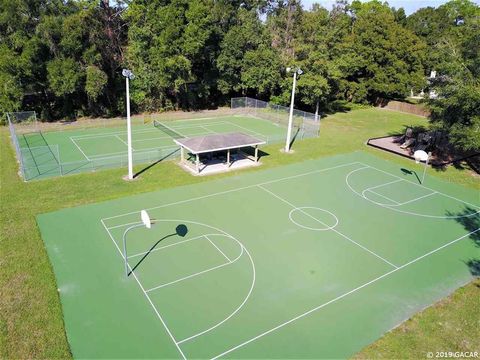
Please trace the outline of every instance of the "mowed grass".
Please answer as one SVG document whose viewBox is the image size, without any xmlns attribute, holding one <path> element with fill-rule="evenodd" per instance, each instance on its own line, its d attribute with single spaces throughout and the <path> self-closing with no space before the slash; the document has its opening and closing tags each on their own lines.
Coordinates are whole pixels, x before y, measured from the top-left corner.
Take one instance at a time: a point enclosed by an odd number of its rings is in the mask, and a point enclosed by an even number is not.
<svg viewBox="0 0 480 360">
<path fill-rule="evenodd" d="M 182 170 L 173 162 L 158 163 L 143 174 L 137 181 L 127 183 L 121 179 L 127 170 L 119 169 L 23 183 L 17 175 L 17 167 L 7 130 L 4 126 L 0 131 L 0 183 L 1 187 L 0 216 L 1 235 L 0 243 L 0 358 L 71 358 L 64 328 L 60 303 L 55 283 L 55 279 L 35 221 L 35 215 L 63 208 L 112 199 L 154 190 L 210 180 L 216 178 L 232 176 L 236 172 L 206 177 L 193 177 Z M 260 168 L 243 171 L 254 171 L 309 159 L 361 150 L 369 151 L 376 155 L 400 164 L 412 164 L 409 160 L 365 146 L 368 138 L 403 131 L 406 125 L 427 125 L 426 120 L 420 117 L 390 111 L 368 108 L 328 116 L 322 122 L 320 138 L 301 141 L 294 144 L 295 153 L 286 155 L 280 152 L 281 144 L 273 144 L 262 149 L 269 154 L 262 159 L 263 164 Z M 417 340 L 421 337 L 442 344 L 442 339 L 451 339 L 459 349 L 464 342 L 478 343 L 478 332 L 468 330 L 467 324 L 480 322 L 479 302 L 472 301 L 471 297 L 480 298 L 478 283 L 473 283 L 458 291 L 442 305 L 437 305 L 427 310 L 438 316 L 442 313 L 459 326 L 436 326 L 437 317 L 422 313 L 389 334 L 361 353 L 358 357 L 425 357 L 425 351 L 437 351 L 424 348 L 425 343 Z M 445 171 L 430 170 L 431 175 L 480 190 L 480 180 L 466 168 L 460 169 L 450 167 Z M 467 292 L 469 296 L 460 296 L 461 292 Z M 136 172 L 145 167 L 138 166 Z"/>
</svg>

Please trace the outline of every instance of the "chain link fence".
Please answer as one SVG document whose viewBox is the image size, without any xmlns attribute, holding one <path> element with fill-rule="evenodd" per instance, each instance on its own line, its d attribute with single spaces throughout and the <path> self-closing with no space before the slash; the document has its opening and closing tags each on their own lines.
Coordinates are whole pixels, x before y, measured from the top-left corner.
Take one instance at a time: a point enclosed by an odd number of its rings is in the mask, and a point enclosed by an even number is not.
<svg viewBox="0 0 480 360">
<path fill-rule="evenodd" d="M 118 168 L 127 166 L 128 158 L 126 153 L 112 156 L 94 156 L 84 160 L 76 161 L 65 161 L 62 157 L 62 149 L 57 145 L 49 144 L 42 133 L 62 131 L 125 126 L 126 118 L 102 119 L 83 119 L 71 122 L 67 121 L 48 123 L 38 121 L 34 111 L 7 113 L 7 120 L 11 138 L 19 166 L 19 173 L 25 181 L 72 174 Z M 231 98 L 231 109 L 224 108 L 213 112 L 202 111 L 193 113 L 171 114 L 157 114 L 136 116 L 132 117 L 132 123 L 138 125 L 153 125 L 154 121 L 164 117 L 168 120 L 186 118 L 201 118 L 206 115 L 216 117 L 236 115 L 247 115 L 285 128 L 285 134 L 281 131 L 276 135 L 263 136 L 268 143 L 273 143 L 285 141 L 286 132 L 289 116 L 289 108 L 247 97 Z M 320 120 L 316 118 L 314 114 L 294 109 L 293 120 L 293 137 L 298 139 L 315 137 L 319 137 Z M 179 147 L 173 146 L 134 152 L 133 159 L 135 164 L 149 164 L 165 160 L 179 158 Z"/>
<path fill-rule="evenodd" d="M 290 110 L 288 107 L 283 106 L 248 97 L 237 97 L 231 99 L 231 108 L 234 114 L 244 115 L 248 115 L 269 121 L 281 126 L 288 126 Z M 310 138 L 319 136 L 320 128 L 320 117 L 312 113 L 294 109 L 293 112 L 293 133 L 302 138 Z"/>
</svg>

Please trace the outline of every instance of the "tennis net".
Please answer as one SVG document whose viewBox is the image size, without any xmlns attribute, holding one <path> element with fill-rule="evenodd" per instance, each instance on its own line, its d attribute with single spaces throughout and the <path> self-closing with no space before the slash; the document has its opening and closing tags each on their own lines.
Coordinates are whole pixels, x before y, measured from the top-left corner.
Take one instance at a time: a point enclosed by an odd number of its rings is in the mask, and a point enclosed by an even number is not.
<svg viewBox="0 0 480 360">
<path fill-rule="evenodd" d="M 175 139 L 185 138 L 186 136 L 183 135 L 169 127 L 162 123 L 156 120 L 154 120 L 154 126 L 158 129 L 162 131 L 168 135 Z"/>
</svg>

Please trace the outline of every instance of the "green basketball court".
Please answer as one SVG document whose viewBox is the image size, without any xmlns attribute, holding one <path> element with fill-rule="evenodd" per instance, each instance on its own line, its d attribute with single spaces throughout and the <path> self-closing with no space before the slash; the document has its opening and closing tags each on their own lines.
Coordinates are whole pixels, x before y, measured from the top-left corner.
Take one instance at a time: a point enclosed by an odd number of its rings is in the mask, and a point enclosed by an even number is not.
<svg viewBox="0 0 480 360">
<path fill-rule="evenodd" d="M 408 169 L 361 152 L 357 152 L 248 174 L 40 215 L 37 219 L 56 275 L 69 343 L 75 358 L 341 358 L 350 356 L 426 306 L 443 297 L 472 278 L 470 266 L 472 259 L 480 257 L 480 197 L 475 191 L 443 182 L 427 174 L 424 185 L 419 183 L 417 176 L 424 169 L 413 162 Z M 140 209 L 146 209 L 155 222 L 151 229 L 136 227 L 127 232 L 128 277 L 125 273 L 122 237 L 131 226 L 140 224 Z M 99 141 L 77 134 L 74 139 L 88 158 L 103 154 Z M 122 134 L 108 139 L 122 147 Z M 148 134 L 138 145 L 148 147 Z"/>
</svg>

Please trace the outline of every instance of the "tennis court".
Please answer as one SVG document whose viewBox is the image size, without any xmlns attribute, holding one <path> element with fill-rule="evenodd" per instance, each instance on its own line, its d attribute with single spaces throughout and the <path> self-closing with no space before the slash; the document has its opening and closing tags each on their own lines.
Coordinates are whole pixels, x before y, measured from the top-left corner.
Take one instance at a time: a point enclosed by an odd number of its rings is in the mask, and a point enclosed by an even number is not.
<svg viewBox="0 0 480 360">
<path fill-rule="evenodd" d="M 472 278 L 470 264 L 480 258 L 480 200 L 478 192 L 443 182 L 429 175 L 422 186 L 414 173 L 421 173 L 422 167 L 414 163 L 407 169 L 361 152 L 357 152 L 246 174 L 231 178 L 171 189 L 40 215 L 37 219 L 57 279 L 68 339 L 75 358 L 342 358 L 350 356 L 426 306 L 443 297 Z M 125 275 L 122 239 L 127 229 L 140 223 L 140 209 L 145 209 L 156 222 L 151 229 L 136 227 L 127 233 L 127 255 L 130 276 Z"/>
<path fill-rule="evenodd" d="M 18 142 L 23 160 L 24 176 L 27 180 L 85 172 L 114 167 L 127 166 L 127 142 L 126 125 L 119 127 L 98 128 L 67 130 L 48 132 L 32 132 L 19 135 Z M 132 134 L 133 157 L 135 164 L 140 164 L 178 157 L 180 148 L 173 142 L 173 138 L 234 132 L 241 132 L 261 138 L 268 142 L 278 142 L 285 138 L 286 131 L 285 127 L 263 119 L 248 116 L 228 116 L 224 117 L 205 118 L 160 122 L 156 121 L 146 124 L 134 126 Z"/>
</svg>

